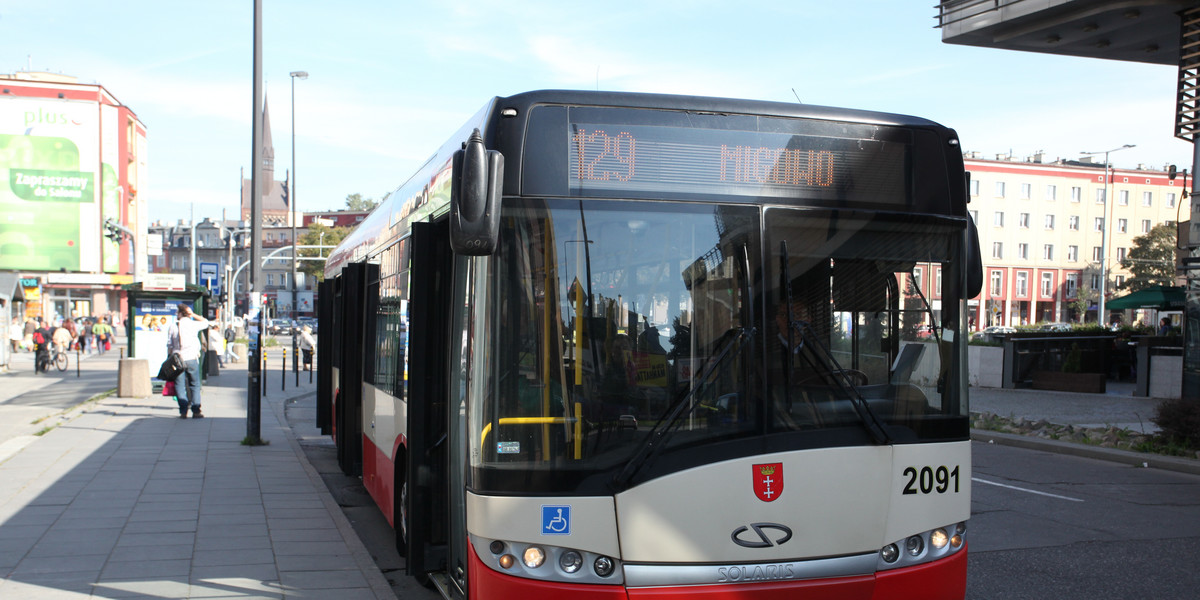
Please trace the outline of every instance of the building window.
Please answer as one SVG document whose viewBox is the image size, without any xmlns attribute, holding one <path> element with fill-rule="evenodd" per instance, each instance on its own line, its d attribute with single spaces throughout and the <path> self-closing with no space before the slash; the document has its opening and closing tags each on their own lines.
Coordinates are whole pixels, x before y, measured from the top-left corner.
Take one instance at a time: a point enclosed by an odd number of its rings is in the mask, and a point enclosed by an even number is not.
<svg viewBox="0 0 1200 600">
<path fill-rule="evenodd" d="M 970 210 L 969 213 L 973 222 L 976 224 L 980 223 L 979 222 L 979 214 L 977 210 Z"/>
<path fill-rule="evenodd" d="M 1028 244 L 1024 243 L 1018 243 L 1018 258 L 1024 260 L 1028 259 Z"/>
<path fill-rule="evenodd" d="M 1117 248 L 1117 261 L 1124 261 L 1126 258 L 1126 248 Z"/>
<path fill-rule="evenodd" d="M 936 271 L 935 285 L 936 285 L 935 293 L 939 298 L 942 294 L 942 269 L 938 268 Z"/>
<path fill-rule="evenodd" d="M 1043 247 L 1043 259 L 1051 262 L 1054 258 L 1054 246 L 1051 244 L 1045 244 Z"/>
<path fill-rule="evenodd" d="M 1004 212 L 994 212 L 994 226 L 999 227 L 1004 227 Z"/>
<path fill-rule="evenodd" d="M 1029 228 L 1030 215 L 1029 213 L 1019 213 L 1019 227 L 1024 228 Z"/>
<path fill-rule="evenodd" d="M 1048 272 L 1041 273 L 1041 296 L 1044 298 L 1049 298 L 1053 297 L 1053 274 Z"/>
<path fill-rule="evenodd" d="M 1055 215 L 1047 214 L 1045 217 L 1045 229 L 1049 230 L 1053 230 L 1055 227 Z"/>
<path fill-rule="evenodd" d="M 991 271 L 991 296 L 996 297 L 1001 296 L 1003 275 L 1001 271 Z"/>
<path fill-rule="evenodd" d="M 1091 281 L 1090 287 L 1094 290 L 1098 290 L 1100 286 L 1100 277 L 1097 273 L 1090 276 L 1090 283 Z"/>
<path fill-rule="evenodd" d="M 1093 261 L 1101 261 L 1101 247 L 1097 246 L 1093 247 L 1093 251 L 1092 258 Z"/>
<path fill-rule="evenodd" d="M 280 281 L 280 287 L 284 288 L 288 288 L 288 273 L 279 273 Z"/>
<path fill-rule="evenodd" d="M 1151 221 L 1147 219 L 1141 221 L 1141 233 L 1145 234 L 1150 232 L 1151 228 Z"/>
<path fill-rule="evenodd" d="M 1078 245 L 1069 245 L 1067 253 L 1067 260 L 1070 262 L 1078 262 Z"/>
<path fill-rule="evenodd" d="M 1071 273 L 1066 276 L 1065 288 L 1066 296 L 1069 297 L 1075 297 L 1078 286 L 1078 282 L 1079 274 L 1075 273 Z"/>
<path fill-rule="evenodd" d="M 1104 227 L 1104 220 L 1101 216 L 1094 219 L 1094 231 L 1103 231 Z"/>
<path fill-rule="evenodd" d="M 1127 219 L 1122 218 L 1118 220 L 1118 224 L 1117 231 L 1120 233 L 1127 233 Z"/>
<path fill-rule="evenodd" d="M 1168 192 L 1166 195 L 1166 202 L 1168 208 L 1174 208 L 1176 200 L 1176 194 L 1172 192 Z"/>
<path fill-rule="evenodd" d="M 1016 275 L 1016 279 L 1015 286 L 1016 284 L 1015 295 L 1017 297 L 1024 297 L 1028 295 L 1028 272 L 1018 272 Z"/>
<path fill-rule="evenodd" d="M 1003 259 L 1003 246 L 1002 242 L 993 242 L 992 258 L 999 259 Z"/>
<path fill-rule="evenodd" d="M 1096 203 L 1101 204 L 1105 203 L 1106 199 L 1106 189 L 1102 187 L 1096 190 Z"/>
<path fill-rule="evenodd" d="M 1118 288 L 1122 286 L 1124 284 L 1125 280 L 1125 276 L 1121 275 L 1117 275 L 1119 276 L 1115 276 L 1115 286 Z"/>
<path fill-rule="evenodd" d="M 1070 215 L 1069 218 L 1069 229 L 1077 231 L 1079 230 L 1080 217 L 1076 215 Z"/>
<path fill-rule="evenodd" d="M 1031 199 L 1032 188 L 1031 184 L 1026 183 L 1022 183 L 1020 186 L 1020 199 Z"/>
<path fill-rule="evenodd" d="M 1152 192 L 1148 191 L 1143 192 L 1142 199 L 1142 206 L 1147 207 L 1152 207 Z"/>
<path fill-rule="evenodd" d="M 1129 190 L 1120 190 L 1119 193 L 1119 206 L 1129 206 Z"/>
<path fill-rule="evenodd" d="M 1071 187 L 1071 202 L 1077 203 L 1081 202 L 1082 194 L 1082 187 Z"/>
<path fill-rule="evenodd" d="M 1056 185 L 1046 185 L 1046 201 L 1056 201 Z"/>
<path fill-rule="evenodd" d="M 273 287 L 274 287 L 274 274 L 272 273 L 267 273 L 266 276 L 266 286 Z"/>
<path fill-rule="evenodd" d="M 976 179 L 972 179 L 970 183 L 970 194 L 973 196 L 978 196 L 980 192 L 980 181 Z"/>
<path fill-rule="evenodd" d="M 1005 197 L 1005 182 L 995 182 L 995 196 L 1001 198 Z"/>
</svg>

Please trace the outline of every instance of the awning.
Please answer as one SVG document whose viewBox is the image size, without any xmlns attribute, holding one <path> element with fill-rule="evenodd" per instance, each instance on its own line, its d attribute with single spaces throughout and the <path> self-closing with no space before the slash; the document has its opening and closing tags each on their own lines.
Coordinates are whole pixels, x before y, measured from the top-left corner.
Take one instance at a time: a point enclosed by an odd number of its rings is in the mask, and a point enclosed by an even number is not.
<svg viewBox="0 0 1200 600">
<path fill-rule="evenodd" d="M 1151 308 L 1159 310 L 1182 310 L 1185 303 L 1185 295 L 1182 287 L 1174 286 L 1151 286 L 1106 302 L 1106 310 L 1119 310 L 1145 308 Z"/>
<path fill-rule="evenodd" d="M 20 274 L 15 272 L 0 272 L 0 296 L 6 297 L 14 302 L 24 301 L 24 290 L 19 284 Z"/>
</svg>

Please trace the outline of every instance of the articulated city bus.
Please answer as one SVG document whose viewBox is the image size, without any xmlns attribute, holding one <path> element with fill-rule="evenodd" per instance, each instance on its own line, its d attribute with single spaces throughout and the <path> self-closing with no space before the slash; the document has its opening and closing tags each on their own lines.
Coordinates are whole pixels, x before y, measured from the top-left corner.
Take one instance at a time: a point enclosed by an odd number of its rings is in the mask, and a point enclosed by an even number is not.
<svg viewBox="0 0 1200 600">
<path fill-rule="evenodd" d="M 803 105 L 664 95 L 544 91 L 492 99 L 357 228 L 329 258 L 322 287 L 318 425 L 335 437 L 341 469 L 358 475 L 392 525 L 411 575 L 429 579 L 447 599 L 628 598 L 963 598 L 971 479 L 966 368 L 966 302 L 982 284 L 977 242 L 967 209 L 967 179 L 955 131 L 915 117 Z"/>
</svg>

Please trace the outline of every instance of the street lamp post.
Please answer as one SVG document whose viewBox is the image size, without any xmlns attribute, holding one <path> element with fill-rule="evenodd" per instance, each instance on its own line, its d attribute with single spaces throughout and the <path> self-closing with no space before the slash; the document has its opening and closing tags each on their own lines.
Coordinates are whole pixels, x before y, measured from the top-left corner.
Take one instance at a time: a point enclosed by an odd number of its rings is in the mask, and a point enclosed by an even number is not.
<svg viewBox="0 0 1200 600">
<path fill-rule="evenodd" d="M 291 138 L 292 146 L 291 157 L 292 161 L 291 176 L 291 182 L 289 192 L 289 199 L 291 214 L 291 233 L 292 249 L 291 272 L 291 312 L 292 350 L 294 371 L 298 372 L 298 334 L 296 330 L 298 298 L 297 283 L 297 267 L 296 190 L 297 173 L 296 168 L 295 139 L 295 80 L 298 78 L 303 80 L 308 78 L 307 71 L 291 71 L 290 75 L 291 83 Z"/>
<path fill-rule="evenodd" d="M 1107 246 L 1112 200 L 1110 193 L 1112 178 L 1112 171 L 1108 156 L 1113 152 L 1135 147 L 1131 144 L 1126 144 L 1120 147 L 1104 151 L 1088 152 L 1081 152 L 1082 155 L 1091 156 L 1103 154 L 1105 162 L 1105 189 L 1103 226 L 1101 231 L 1100 282 L 1097 321 L 1100 326 L 1107 326 L 1105 310 L 1108 272 L 1107 265 Z"/>
</svg>

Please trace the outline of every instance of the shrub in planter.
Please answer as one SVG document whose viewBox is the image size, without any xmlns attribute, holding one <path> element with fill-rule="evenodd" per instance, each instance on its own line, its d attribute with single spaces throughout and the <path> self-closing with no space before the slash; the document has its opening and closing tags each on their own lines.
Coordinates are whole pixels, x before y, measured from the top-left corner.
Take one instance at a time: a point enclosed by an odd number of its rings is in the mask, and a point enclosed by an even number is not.
<svg viewBox="0 0 1200 600">
<path fill-rule="evenodd" d="M 1172 399 L 1165 401 L 1158 406 L 1152 421 L 1160 427 L 1162 437 L 1168 441 L 1184 445 L 1196 449 L 1200 449 L 1200 402 L 1193 400 Z"/>
</svg>

